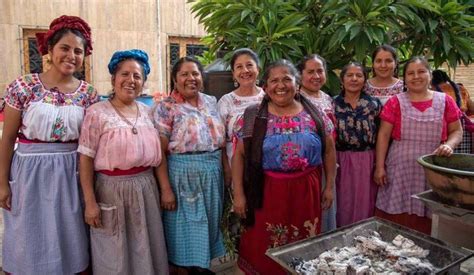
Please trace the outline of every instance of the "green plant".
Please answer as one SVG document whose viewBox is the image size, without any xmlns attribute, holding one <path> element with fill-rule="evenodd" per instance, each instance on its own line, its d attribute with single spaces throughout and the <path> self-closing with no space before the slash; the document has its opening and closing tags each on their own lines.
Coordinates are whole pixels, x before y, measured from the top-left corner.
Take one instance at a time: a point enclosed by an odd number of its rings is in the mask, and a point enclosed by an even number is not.
<svg viewBox="0 0 474 275">
<path fill-rule="evenodd" d="M 339 90 L 339 83 L 335 71 L 354 59 L 367 65 L 371 65 L 370 54 L 379 44 L 388 43 L 396 47 L 403 62 L 413 55 L 426 55 L 436 68 L 445 62 L 454 69 L 459 63 L 468 64 L 472 63 L 474 56 L 474 38 L 473 16 L 474 4 L 472 0 L 457 1 L 443 0 L 313 0 L 197 0 L 192 2 L 192 10 L 199 20 L 205 27 L 208 35 L 203 41 L 209 46 L 212 53 L 221 50 L 230 52 L 236 48 L 249 47 L 255 50 L 261 59 L 263 67 L 269 62 L 283 57 L 297 62 L 306 54 L 317 53 L 327 59 L 329 68 L 327 88 L 334 92 Z"/>
</svg>

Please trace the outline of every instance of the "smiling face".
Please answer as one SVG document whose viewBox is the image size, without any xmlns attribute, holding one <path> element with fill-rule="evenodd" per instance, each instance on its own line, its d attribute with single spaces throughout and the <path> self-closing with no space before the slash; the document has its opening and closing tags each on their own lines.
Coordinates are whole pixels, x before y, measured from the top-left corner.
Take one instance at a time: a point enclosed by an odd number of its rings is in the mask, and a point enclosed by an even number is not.
<svg viewBox="0 0 474 275">
<path fill-rule="evenodd" d="M 70 32 L 67 32 L 49 51 L 51 59 L 51 66 L 60 73 L 66 76 L 72 75 L 75 72 L 80 70 L 82 66 L 84 58 L 84 44 L 83 39 Z"/>
<path fill-rule="evenodd" d="M 196 63 L 192 62 L 184 62 L 180 68 L 177 72 L 176 77 L 174 80 L 175 84 L 175 89 L 185 98 L 183 99 L 189 100 L 194 98 L 198 96 L 198 92 L 201 90 L 203 83 L 202 76 L 200 71 Z"/>
<path fill-rule="evenodd" d="M 128 59 L 123 61 L 118 65 L 115 73 L 112 77 L 112 84 L 114 88 L 115 97 L 123 103 L 128 104 L 134 101 L 136 97 L 140 95 L 142 91 L 144 83 L 143 69 L 139 62 L 133 59 Z"/>
<path fill-rule="evenodd" d="M 296 81 L 295 77 L 286 66 L 278 66 L 270 70 L 268 78 L 264 87 L 265 92 L 270 98 L 272 103 L 280 107 L 290 106 L 293 103 L 296 92 Z"/>
<path fill-rule="evenodd" d="M 234 65 L 232 69 L 233 78 L 238 82 L 240 86 L 245 87 L 251 87 L 255 86 L 258 77 L 259 71 L 257 64 L 251 56 L 247 54 L 242 54 L 236 58 Z"/>
<path fill-rule="evenodd" d="M 419 60 L 417 60 L 407 65 L 405 70 L 404 77 L 405 84 L 407 88 L 408 92 L 421 93 L 427 91 L 429 87 L 431 79 L 431 73 L 428 67 L 424 63 Z"/>
<path fill-rule="evenodd" d="M 365 76 L 362 68 L 358 66 L 353 65 L 348 67 L 342 79 L 342 83 L 344 88 L 345 93 L 361 93 L 365 83 Z"/>
<path fill-rule="evenodd" d="M 376 54 L 375 58 L 373 62 L 373 66 L 374 72 L 376 77 L 385 78 L 391 78 L 394 74 L 395 69 L 396 65 L 396 62 L 392 53 L 388 51 L 382 50 L 381 50 Z"/>
<path fill-rule="evenodd" d="M 317 59 L 318 58 L 314 58 L 309 60 L 305 63 L 305 67 L 302 71 L 301 78 L 301 83 L 302 87 L 309 91 L 313 93 L 317 93 L 326 82 L 326 75 L 324 66 L 321 60 Z"/>
</svg>

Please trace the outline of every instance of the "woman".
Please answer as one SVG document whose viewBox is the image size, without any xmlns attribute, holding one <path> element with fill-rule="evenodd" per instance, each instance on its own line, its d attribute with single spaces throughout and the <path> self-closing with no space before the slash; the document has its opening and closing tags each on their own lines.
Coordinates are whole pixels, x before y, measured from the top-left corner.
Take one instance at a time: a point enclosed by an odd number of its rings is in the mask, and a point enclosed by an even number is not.
<svg viewBox="0 0 474 275">
<path fill-rule="evenodd" d="M 326 83 L 326 74 L 327 68 L 325 59 L 315 53 L 304 57 L 302 61 L 298 64 L 297 68 L 301 76 L 301 84 L 299 92 L 307 98 L 320 110 L 321 110 L 331 119 L 331 123 L 327 123 L 327 127 L 335 134 L 334 127 L 335 118 L 332 98 L 321 90 L 322 86 Z M 336 189 L 333 187 L 334 202 L 329 209 L 323 210 L 321 224 L 322 225 L 321 232 L 326 232 L 336 228 Z M 326 185 L 326 180 L 323 172 L 322 179 L 322 188 L 324 189 Z"/>
<path fill-rule="evenodd" d="M 39 50 L 44 55 L 49 54 L 50 69 L 46 72 L 22 76 L 11 83 L 5 93 L 5 119 L 0 150 L 0 207 L 4 208 L 4 220 L 5 230 L 3 244 L 3 271 L 15 274 L 70 274 L 82 272 L 88 267 L 89 261 L 87 236 L 83 218 L 77 174 L 77 143 L 85 109 L 97 100 L 96 90 L 89 84 L 76 78 L 72 75 L 82 68 L 85 56 L 91 53 L 91 34 L 89 25 L 79 17 L 71 16 L 62 16 L 52 21 L 46 34 L 37 34 Z M 17 149 L 13 151 L 17 136 L 20 140 Z"/>
<path fill-rule="evenodd" d="M 147 76 L 150 72 L 147 54 L 141 50 L 133 49 L 114 53 L 108 65 L 113 89 L 110 99 L 96 104 L 87 110 L 80 137 L 78 152 L 80 152 L 80 174 L 85 204 L 85 222 L 91 226 L 91 243 L 93 274 L 168 274 L 166 250 L 160 213 L 160 197 L 153 171 L 157 172 L 161 157 L 160 141 L 146 105 L 135 100 L 142 92 Z M 170 186 L 165 182 L 160 182 L 162 205 L 174 203 Z"/>
<path fill-rule="evenodd" d="M 431 86 L 433 90 L 440 92 L 445 93 L 455 100 L 456 104 L 460 109 L 463 114 L 461 121 L 463 129 L 463 137 L 461 143 L 454 149 L 454 153 L 465 153 L 469 154 L 472 153 L 472 133 L 466 129 L 466 125 L 472 124 L 466 114 L 468 112 L 472 114 L 474 113 L 474 102 L 470 98 L 468 91 L 461 85 L 454 83 L 449 77 L 445 71 L 439 70 L 434 70 L 432 74 Z"/>
<path fill-rule="evenodd" d="M 337 133 L 336 146 L 339 169 L 336 179 L 336 189 L 342 191 L 337 193 L 337 226 L 344 226 L 374 216 L 377 186 L 373 181 L 374 162 L 376 138 L 378 125 L 378 118 L 382 108 L 380 100 L 365 93 L 364 86 L 367 79 L 366 69 L 360 63 L 352 62 L 343 67 L 340 74 L 340 78 L 342 85 L 342 91 L 334 100 Z"/>
<path fill-rule="evenodd" d="M 230 162 L 237 142 L 237 134 L 242 126 L 244 109 L 253 104 L 258 103 L 263 99 L 264 93 L 262 89 L 257 86 L 259 71 L 259 60 L 257 54 L 250 49 L 246 48 L 242 48 L 234 51 L 230 61 L 230 65 L 234 80 L 235 90 L 223 96 L 218 102 L 218 112 L 225 124 L 226 136 L 226 145 L 224 152 L 223 166 L 226 171 L 226 186 L 230 186 L 231 178 Z M 237 249 L 237 241 L 240 229 L 239 218 L 232 214 L 232 205 L 231 188 L 227 188 L 225 194 L 223 220 L 222 224 L 224 240 L 228 254 L 232 256 Z"/>
<path fill-rule="evenodd" d="M 373 62 L 372 73 L 373 77 L 368 80 L 366 84 L 365 90 L 367 94 L 379 98 L 383 104 L 393 95 L 400 94 L 403 90 L 403 81 L 398 78 L 398 59 L 396 49 L 389 45 L 385 44 L 377 47 L 372 54 L 372 64 Z"/>
<path fill-rule="evenodd" d="M 422 202 L 410 197 L 427 189 L 423 168 L 416 161 L 421 155 L 433 153 L 440 156 L 450 156 L 461 140 L 462 132 L 460 121 L 460 113 L 453 99 L 441 93 L 430 90 L 431 72 L 428 62 L 422 57 L 413 57 L 405 64 L 403 74 L 407 91 L 391 98 L 384 107 L 381 116 L 381 124 L 378 134 L 376 149 L 376 167 L 374 179 L 379 186 L 376 205 L 376 215 L 427 234 L 431 232 L 431 222 L 430 215 Z M 393 140 L 389 147 L 390 137 Z"/>
<path fill-rule="evenodd" d="M 328 184 L 322 193 L 320 183 L 323 154 L 327 182 L 334 182 L 335 166 L 335 152 L 333 139 L 330 130 L 324 126 L 329 120 L 326 116 L 322 116 L 304 96 L 296 96 L 298 72 L 292 64 L 285 60 L 280 60 L 268 66 L 263 77 L 265 91 L 266 95 L 261 104 L 247 108 L 244 115 L 244 125 L 232 161 L 232 168 L 234 187 L 234 211 L 245 219 L 246 229 L 241 236 L 238 265 L 246 274 L 285 274 L 284 270 L 265 256 L 265 251 L 269 248 L 275 247 L 320 233 L 321 208 L 326 209 L 331 205 L 333 198 L 332 185 Z"/>
<path fill-rule="evenodd" d="M 210 262 L 213 258 L 224 256 L 225 252 L 219 227 L 219 223 L 222 215 L 223 187 L 222 149 L 225 145 L 224 133 L 224 126 L 217 111 L 217 103 L 215 97 L 204 94 L 200 92 L 203 86 L 203 69 L 201 64 L 192 57 L 182 57 L 173 67 L 171 75 L 174 88 L 170 95 L 158 104 L 153 111 L 154 120 L 159 130 L 163 153 L 163 158 L 159 168 L 158 178 L 161 183 L 170 184 L 173 192 L 176 197 L 176 204 L 165 208 L 163 215 L 163 220 L 169 260 L 172 264 L 192 272 L 209 272 Z"/>
<path fill-rule="evenodd" d="M 226 129 L 226 160 L 229 165 L 237 142 L 236 134 L 240 129 L 242 125 L 242 118 L 245 108 L 253 104 L 258 103 L 263 99 L 264 93 L 262 89 L 257 86 L 259 71 L 259 59 L 255 52 L 247 48 L 242 48 L 235 51 L 231 57 L 230 64 L 235 86 L 238 87 L 233 91 L 225 95 L 218 101 L 218 111 L 225 123 Z"/>
</svg>

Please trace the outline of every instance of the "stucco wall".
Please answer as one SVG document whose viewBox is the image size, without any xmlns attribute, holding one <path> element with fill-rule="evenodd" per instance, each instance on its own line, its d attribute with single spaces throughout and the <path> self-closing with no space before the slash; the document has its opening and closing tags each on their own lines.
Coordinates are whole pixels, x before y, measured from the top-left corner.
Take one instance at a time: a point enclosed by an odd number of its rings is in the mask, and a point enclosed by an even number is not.
<svg viewBox="0 0 474 275">
<path fill-rule="evenodd" d="M 46 28 L 53 19 L 63 14 L 79 16 L 86 20 L 92 28 L 93 50 L 91 65 L 91 82 L 102 95 L 111 90 L 110 76 L 107 70 L 107 64 L 112 54 L 117 50 L 136 48 L 144 49 L 149 55 L 152 70 L 147 82 L 148 91 L 165 90 L 166 81 L 167 47 L 167 35 L 182 36 L 192 36 L 199 37 L 204 35 L 204 31 L 191 14 L 185 0 L 0 0 L 0 59 L 2 63 L 0 67 L 0 95 L 3 95 L 4 87 L 14 79 L 23 73 L 22 65 L 23 61 L 21 50 L 21 43 L 23 28 Z"/>
</svg>

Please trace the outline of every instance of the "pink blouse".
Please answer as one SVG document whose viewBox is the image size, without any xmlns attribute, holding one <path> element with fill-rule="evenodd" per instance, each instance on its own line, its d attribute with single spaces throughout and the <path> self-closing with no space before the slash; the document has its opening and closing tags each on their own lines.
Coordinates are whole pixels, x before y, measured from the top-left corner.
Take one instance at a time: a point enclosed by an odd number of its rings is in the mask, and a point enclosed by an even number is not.
<svg viewBox="0 0 474 275">
<path fill-rule="evenodd" d="M 396 140 L 401 140 L 401 113 L 400 104 L 397 97 L 393 95 L 387 102 L 384 106 L 381 115 L 380 114 L 381 119 L 393 125 L 391 137 Z M 445 111 L 444 109 L 443 124 L 442 135 L 441 140 L 446 142 L 448 135 L 448 124 L 456 121 L 461 117 L 461 113 L 459 109 L 454 101 L 451 97 L 446 96 Z M 431 100 L 418 102 L 412 102 L 412 106 L 419 110 L 423 112 L 427 109 L 432 106 L 432 98 Z"/>
<path fill-rule="evenodd" d="M 136 127 L 138 131 L 136 135 L 132 133 L 132 127 L 121 118 L 114 109 L 109 101 L 103 101 L 93 105 L 87 109 L 79 141 L 78 152 L 94 159 L 94 167 L 96 171 L 101 170 L 107 170 L 111 171 L 115 169 L 127 170 L 136 167 L 158 166 L 161 160 L 161 150 L 158 131 L 154 127 L 151 117 L 149 115 L 149 107 L 142 103 L 137 102 L 139 109 L 139 116 L 126 117 L 133 125 L 136 119 Z"/>
</svg>

